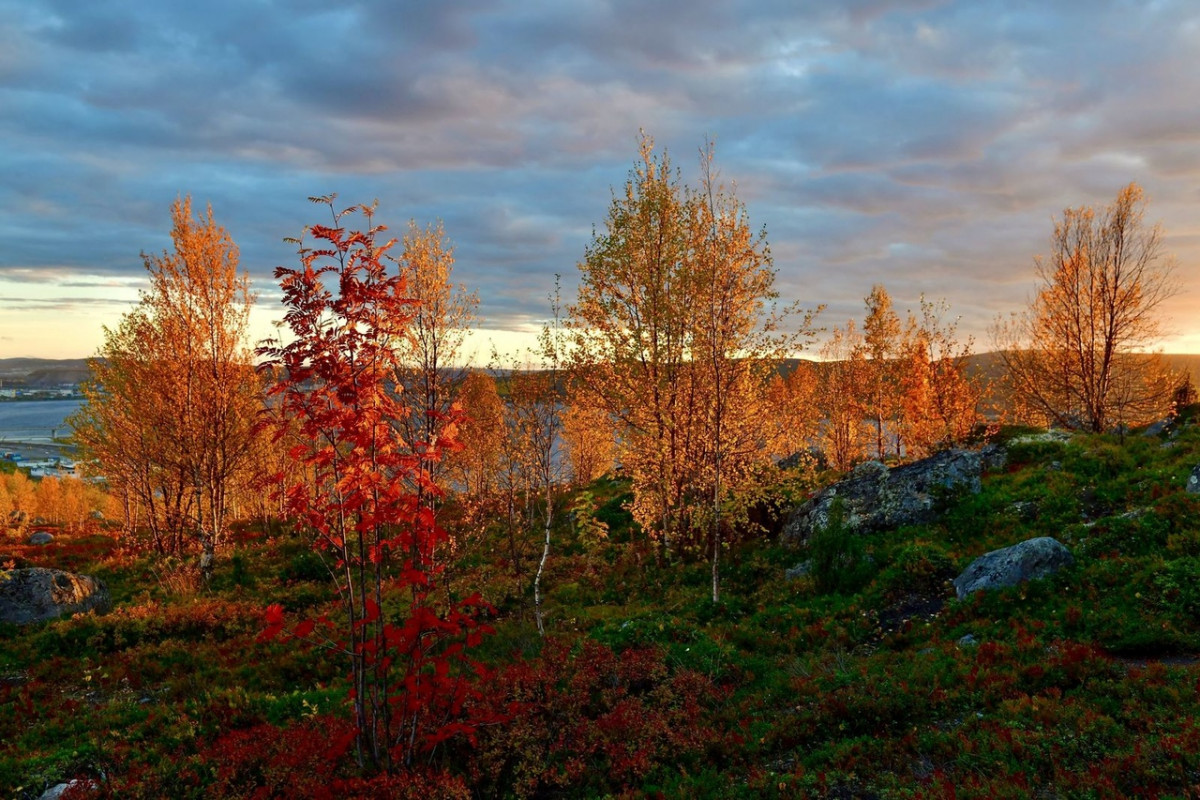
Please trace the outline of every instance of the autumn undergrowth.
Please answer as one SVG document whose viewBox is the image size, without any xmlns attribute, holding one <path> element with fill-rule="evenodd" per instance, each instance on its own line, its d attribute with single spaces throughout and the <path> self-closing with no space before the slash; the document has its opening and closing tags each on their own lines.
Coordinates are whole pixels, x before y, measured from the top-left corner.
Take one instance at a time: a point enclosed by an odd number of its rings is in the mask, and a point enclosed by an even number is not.
<svg viewBox="0 0 1200 800">
<path fill-rule="evenodd" d="M 609 476 L 583 489 L 606 535 L 561 513 L 543 583 L 547 637 L 537 635 L 530 592 L 540 530 L 513 544 L 494 525 L 459 540 L 449 596 L 477 590 L 496 608 L 495 631 L 473 653 L 493 671 L 478 712 L 507 720 L 479 730 L 474 743 L 451 738 L 403 775 L 361 775 L 338 742 L 350 728 L 343 662 L 301 642 L 259 642 L 265 606 L 276 603 L 297 617 L 328 612 L 334 597 L 328 574 L 300 534 L 247 528 L 221 556 L 211 581 L 192 592 L 173 591 L 161 579 L 161 562 L 121 552 L 112 531 L 99 526 L 35 547 L 10 534 L 0 542 L 0 566 L 57 566 L 102 576 L 114 592 L 114 611 L 28 627 L 0 626 L 0 798 L 34 798 L 56 783 L 76 778 L 92 781 L 92 795 L 130 797 L 919 797 L 1196 797 L 1200 776 L 1200 664 L 1200 496 L 1185 493 L 1186 478 L 1200 460 L 1200 427 L 1189 425 L 1163 436 L 1078 436 L 1065 441 L 1007 436 L 1008 463 L 986 475 L 979 495 L 950 498 L 936 523 L 865 535 L 826 530 L 823 554 L 779 542 L 771 530 L 726 553 L 721 604 L 712 604 L 709 565 L 665 559 L 631 522 L 628 482 Z M 1054 536 L 1073 551 L 1077 565 L 1049 579 L 957 601 L 949 580 L 980 554 L 1036 536 Z M 790 580 L 784 572 L 815 555 L 813 570 Z"/>
</svg>

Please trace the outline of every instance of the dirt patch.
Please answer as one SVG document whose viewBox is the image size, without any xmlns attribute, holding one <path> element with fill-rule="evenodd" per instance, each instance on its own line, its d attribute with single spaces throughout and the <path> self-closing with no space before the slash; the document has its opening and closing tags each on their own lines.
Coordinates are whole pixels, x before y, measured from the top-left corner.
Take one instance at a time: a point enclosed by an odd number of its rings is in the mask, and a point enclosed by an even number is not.
<svg viewBox="0 0 1200 800">
<path fill-rule="evenodd" d="M 945 606 L 946 599 L 940 596 L 916 594 L 910 594 L 891 604 L 878 612 L 878 626 L 880 638 L 896 633 L 907 633 L 917 622 L 929 622 L 936 618 Z"/>
</svg>

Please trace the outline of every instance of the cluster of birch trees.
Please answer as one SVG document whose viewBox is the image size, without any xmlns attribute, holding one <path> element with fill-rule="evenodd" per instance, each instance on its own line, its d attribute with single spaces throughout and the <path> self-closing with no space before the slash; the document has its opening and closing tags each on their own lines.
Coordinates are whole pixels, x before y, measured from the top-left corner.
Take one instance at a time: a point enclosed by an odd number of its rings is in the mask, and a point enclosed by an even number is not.
<svg viewBox="0 0 1200 800">
<path fill-rule="evenodd" d="M 966 439 L 980 421 L 981 382 L 967 370 L 973 342 L 960 340 L 946 304 L 921 299 L 919 310 L 901 318 L 882 284 L 866 296 L 864 317 L 828 331 L 816 361 L 788 359 L 817 337 L 816 312 L 779 306 L 766 231 L 753 229 L 744 205 L 715 179 L 711 144 L 700 151 L 700 183 L 692 188 L 645 136 L 638 159 L 579 264 L 579 294 L 549 323 L 532 357 L 482 370 L 464 368 L 463 337 L 476 320 L 477 296 L 453 280 L 453 253 L 442 227 L 410 226 L 395 260 L 413 313 L 393 342 L 395 365 L 389 382 L 405 412 L 391 422 L 406 443 L 432 442 L 451 434 L 461 444 L 427 467 L 438 495 L 417 500 L 437 510 L 452 493 L 467 526 L 488 518 L 505 530 L 515 573 L 525 569 L 520 534 L 538 527 L 549 536 L 558 488 L 569 480 L 582 485 L 617 467 L 632 480 L 634 518 L 661 553 L 712 560 L 714 598 L 719 596 L 718 564 L 724 543 L 745 530 L 749 512 L 777 480 L 779 459 L 804 452 L 840 471 L 865 458 L 913 459 Z M 104 335 L 83 409 L 74 421 L 76 439 L 123 503 L 127 528 L 144 532 L 163 553 L 220 541 L 230 516 L 277 515 L 282 507 L 264 488 L 298 469 L 286 435 L 262 436 L 263 420 L 271 415 L 245 332 L 252 295 L 232 242 L 211 213 L 196 221 L 188 199 L 172 208 L 174 252 L 144 257 L 151 284 L 139 305 Z M 1052 258 L 1038 262 L 1041 288 L 1027 313 L 998 328 L 1015 411 L 1050 422 L 1095 430 L 1160 412 L 1180 382 L 1136 355 L 1156 334 L 1154 310 L 1172 290 L 1158 230 L 1141 225 L 1142 192 L 1131 184 L 1108 210 L 1069 209 L 1055 228 Z"/>
<path fill-rule="evenodd" d="M 861 325 L 852 319 L 833 329 L 820 349 L 820 361 L 800 362 L 786 378 L 779 378 L 771 391 L 787 420 L 787 449 L 800 450 L 811 446 L 816 457 L 835 470 L 842 471 L 867 458 L 888 461 L 917 459 L 968 439 L 981 421 L 980 407 L 984 389 L 982 378 L 970 370 L 971 340 L 959 341 L 956 320 L 948 320 L 948 305 L 920 298 L 920 315 L 909 312 L 903 323 L 883 285 L 876 285 L 865 299 L 865 313 Z"/>
</svg>

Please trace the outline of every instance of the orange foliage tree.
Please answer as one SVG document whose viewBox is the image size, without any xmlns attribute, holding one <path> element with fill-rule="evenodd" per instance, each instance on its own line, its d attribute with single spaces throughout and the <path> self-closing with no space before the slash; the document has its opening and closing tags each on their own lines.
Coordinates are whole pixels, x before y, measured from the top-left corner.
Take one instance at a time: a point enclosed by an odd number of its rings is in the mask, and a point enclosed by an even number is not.
<svg viewBox="0 0 1200 800">
<path fill-rule="evenodd" d="M 1051 256 L 1035 260 L 1039 287 L 1028 310 L 996 325 L 993 333 L 1006 367 L 1015 401 L 1041 420 L 1063 427 L 1101 432 L 1121 423 L 1137 423 L 1166 413 L 1176 381 L 1159 369 L 1147 369 L 1143 358 L 1162 334 L 1157 308 L 1176 291 L 1172 259 L 1163 252 L 1161 228 L 1143 223 L 1145 199 L 1140 187 L 1133 182 L 1121 190 L 1113 203 L 1101 211 L 1088 207 L 1066 209 L 1053 228 Z"/>
<path fill-rule="evenodd" d="M 3 509 L 7 512 L 16 512 L 19 518 L 23 515 L 26 520 L 34 516 L 37 509 L 36 486 L 23 471 L 19 471 L 4 475 L 0 485 L 3 489 Z"/>
<path fill-rule="evenodd" d="M 402 435 L 410 442 L 431 442 L 443 435 L 460 388 L 468 373 L 463 364 L 463 343 L 474 320 L 479 296 L 453 281 L 453 250 L 441 225 L 422 227 L 410 221 L 408 232 L 402 238 L 399 268 L 404 277 L 408 297 L 413 300 L 411 321 L 394 344 L 397 354 L 396 383 L 411 413 L 397 420 Z M 432 462 L 427 466 L 435 483 L 445 489 L 446 463 Z"/>
<path fill-rule="evenodd" d="M 683 185 L 666 155 L 654 156 L 652 139 L 643 136 L 640 158 L 622 192 L 612 199 L 604 234 L 597 234 L 579 267 L 581 280 L 577 302 L 570 308 L 576 396 L 613 421 L 634 486 L 633 514 L 644 530 L 656 536 L 664 550 L 678 554 L 706 552 L 714 562 L 714 598 L 719 594 L 715 570 L 723 531 L 752 499 L 745 479 L 756 474 L 751 465 L 768 461 L 762 431 L 752 431 L 747 424 L 763 417 L 748 410 L 763 392 L 787 342 L 774 334 L 778 319 L 772 312 L 774 273 L 764 235 L 751 229 L 743 205 L 716 185 L 711 173 L 711 147 L 702 151 L 703 184 L 698 192 Z"/>
<path fill-rule="evenodd" d="M 903 409 L 899 426 L 909 458 L 919 458 L 968 438 L 981 420 L 979 408 L 983 393 L 982 378 L 969 374 L 968 363 L 972 348 L 972 339 L 959 343 L 957 336 L 957 321 L 946 322 L 944 318 L 948 310 L 947 303 L 929 301 L 921 297 L 921 319 L 910 316 L 903 340 L 900 379 Z"/>
<path fill-rule="evenodd" d="M 798 361 L 789 372 L 776 374 L 771 380 L 767 388 L 765 408 L 770 425 L 766 441 L 770 455 L 779 459 L 799 454 L 816 445 L 819 439 L 820 421 L 817 398 L 820 386 L 820 372 L 818 367 L 809 361 Z"/>
<path fill-rule="evenodd" d="M 818 408 L 822 419 L 820 439 L 822 449 L 830 466 L 842 472 L 865 458 L 870 437 L 867 419 L 867 390 L 869 386 L 868 370 L 860 333 L 852 319 L 842 328 L 835 328 L 819 352 L 824 362 L 819 368 Z"/>
<path fill-rule="evenodd" d="M 249 480 L 247 468 L 261 398 L 245 333 L 252 299 L 247 275 L 238 271 L 238 250 L 227 233 L 214 220 L 211 208 L 197 221 L 188 197 L 172 205 L 174 251 L 142 256 L 151 285 L 135 308 L 124 316 L 117 328 L 104 330 L 104 342 L 90 363 L 91 377 L 83 386 L 85 402 L 70 423 L 86 460 L 123 501 L 126 531 L 147 528 L 155 550 L 178 555 L 189 544 L 200 544 L 208 555 L 224 534 L 236 483 Z"/>
<path fill-rule="evenodd" d="M 464 413 L 459 429 L 460 449 L 446 458 L 452 480 L 458 484 L 467 497 L 482 501 L 494 494 L 497 488 L 504 434 L 503 404 L 493 377 L 483 372 L 471 371 L 461 383 L 457 396 Z"/>
<path fill-rule="evenodd" d="M 901 449 L 899 438 L 900 396 L 898 359 L 901 347 L 901 327 L 899 317 L 893 309 L 890 296 L 883 285 L 877 283 L 865 299 L 866 313 L 863 321 L 862 346 L 867 359 L 865 365 L 864 407 L 875 428 L 874 455 L 881 460 L 888 455 L 889 439 L 894 441 L 893 453 L 899 457 Z"/>
<path fill-rule="evenodd" d="M 569 396 L 562 414 L 562 434 L 570 466 L 572 480 L 579 485 L 585 485 L 600 477 L 612 469 L 616 453 L 616 443 L 613 436 L 614 427 L 611 419 L 603 409 L 587 403 L 585 399 Z"/>
</svg>

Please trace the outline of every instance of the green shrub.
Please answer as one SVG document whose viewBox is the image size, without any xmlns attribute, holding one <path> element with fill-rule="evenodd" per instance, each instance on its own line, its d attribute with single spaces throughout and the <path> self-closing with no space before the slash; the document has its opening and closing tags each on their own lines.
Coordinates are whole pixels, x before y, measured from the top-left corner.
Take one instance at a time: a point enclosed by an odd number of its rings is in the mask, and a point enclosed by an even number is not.
<svg viewBox="0 0 1200 800">
<path fill-rule="evenodd" d="M 1114 554 L 1131 557 L 1151 556 L 1160 553 L 1163 548 L 1168 546 L 1168 523 L 1153 512 L 1129 513 L 1105 518 L 1080 531 L 1083 542 L 1080 553 L 1098 557 Z"/>
<path fill-rule="evenodd" d="M 869 582 L 875 570 L 873 562 L 867 554 L 862 535 L 846 526 L 844 506 L 838 497 L 832 503 L 829 511 L 828 524 L 814 533 L 810 540 L 809 551 L 811 562 L 811 574 L 818 592 L 848 594 L 856 592 Z"/>
<path fill-rule="evenodd" d="M 310 551 L 300 551 L 292 556 L 282 573 L 283 579 L 287 581 L 309 581 L 314 582 L 327 580 L 331 577 L 328 568 L 317 553 Z"/>
<path fill-rule="evenodd" d="M 909 593 L 937 595 L 945 591 L 945 582 L 954 577 L 955 572 L 953 563 L 942 547 L 930 543 L 914 542 L 898 549 L 894 555 L 890 565 L 880 573 L 876 583 L 883 595 L 890 599 Z"/>
<path fill-rule="evenodd" d="M 1032 437 L 1009 443 L 1007 447 L 1007 460 L 1010 467 L 1039 463 L 1045 463 L 1062 458 L 1065 448 L 1064 442 L 1054 439 L 1033 438 Z"/>
<path fill-rule="evenodd" d="M 1194 619 L 1200 617 L 1200 557 L 1185 557 L 1165 563 L 1161 571 L 1154 576 L 1153 584 L 1158 594 L 1157 598 L 1160 606 L 1164 611 L 1185 615 Z"/>
</svg>

